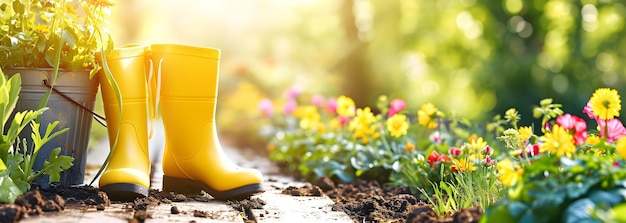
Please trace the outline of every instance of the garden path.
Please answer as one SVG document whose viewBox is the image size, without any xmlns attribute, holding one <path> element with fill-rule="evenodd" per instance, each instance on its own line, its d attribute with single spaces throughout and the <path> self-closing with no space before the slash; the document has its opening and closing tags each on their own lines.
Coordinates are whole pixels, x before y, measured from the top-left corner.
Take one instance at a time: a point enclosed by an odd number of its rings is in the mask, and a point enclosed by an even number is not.
<svg viewBox="0 0 626 223">
<path fill-rule="evenodd" d="M 290 186 L 300 187 L 307 184 L 279 174 L 278 170 L 266 157 L 253 157 L 244 150 L 232 148 L 224 148 L 230 159 L 241 166 L 255 168 L 261 170 L 266 177 L 264 186 L 267 192 L 252 197 L 264 200 L 265 204 L 262 209 L 250 209 L 256 221 L 248 221 L 244 219 L 245 214 L 235 209 L 223 202 L 216 201 L 202 202 L 175 202 L 148 207 L 146 222 L 273 222 L 353 222 L 348 215 L 340 211 L 331 211 L 333 203 L 328 197 L 299 197 L 282 194 L 282 190 Z M 121 222 L 132 222 L 137 219 L 134 215 L 136 211 L 122 203 L 110 205 L 103 210 L 96 210 L 96 208 L 83 209 L 75 209 L 68 207 L 62 212 L 46 214 L 42 216 L 28 217 L 19 222 L 53 222 L 57 223 L 70 222 Z M 90 151 L 88 158 L 88 169 L 85 182 L 89 183 L 106 157 L 108 145 L 103 144 Z M 171 210 L 174 205 L 181 212 L 173 215 Z M 153 182 L 157 186 L 160 179 L 156 178 Z M 152 189 L 159 189 L 158 186 Z"/>
</svg>

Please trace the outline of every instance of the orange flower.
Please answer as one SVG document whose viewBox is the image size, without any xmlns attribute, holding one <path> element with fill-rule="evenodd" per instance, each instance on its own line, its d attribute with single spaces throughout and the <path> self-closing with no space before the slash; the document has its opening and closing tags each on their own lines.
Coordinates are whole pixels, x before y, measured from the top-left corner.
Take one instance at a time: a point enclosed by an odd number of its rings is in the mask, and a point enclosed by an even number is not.
<svg viewBox="0 0 626 223">
<path fill-rule="evenodd" d="M 414 151 L 415 151 L 415 145 L 409 142 L 407 142 L 405 146 L 405 151 L 408 153 Z"/>
</svg>

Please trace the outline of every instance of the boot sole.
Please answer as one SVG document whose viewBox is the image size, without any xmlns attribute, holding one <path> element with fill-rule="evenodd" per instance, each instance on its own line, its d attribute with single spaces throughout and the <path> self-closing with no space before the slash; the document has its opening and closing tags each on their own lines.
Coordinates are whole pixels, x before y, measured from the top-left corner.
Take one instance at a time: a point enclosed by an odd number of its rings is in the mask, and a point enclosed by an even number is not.
<svg viewBox="0 0 626 223">
<path fill-rule="evenodd" d="M 127 183 L 115 183 L 117 184 L 112 184 L 101 187 L 100 190 L 106 192 L 109 199 L 119 201 L 131 201 L 137 198 L 147 197 L 149 193 L 147 188 L 139 185 Z"/>
<path fill-rule="evenodd" d="M 218 191 L 202 183 L 193 180 L 181 178 L 167 176 L 163 175 L 163 191 L 170 192 L 175 192 L 184 194 L 188 195 L 201 193 L 201 191 L 204 191 L 216 199 L 224 201 L 229 200 L 242 200 L 247 198 L 253 195 L 258 194 L 264 192 L 260 183 L 251 184 L 247 185 L 224 191 Z"/>
</svg>

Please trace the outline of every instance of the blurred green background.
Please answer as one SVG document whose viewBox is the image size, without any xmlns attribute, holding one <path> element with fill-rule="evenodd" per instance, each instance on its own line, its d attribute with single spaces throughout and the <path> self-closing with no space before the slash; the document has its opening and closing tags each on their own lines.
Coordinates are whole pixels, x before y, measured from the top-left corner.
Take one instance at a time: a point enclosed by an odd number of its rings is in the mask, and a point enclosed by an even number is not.
<svg viewBox="0 0 626 223">
<path fill-rule="evenodd" d="M 218 48 L 222 49 L 218 111 L 218 124 L 225 139 L 237 146 L 262 147 L 263 140 L 254 138 L 262 120 L 256 104 L 263 98 L 274 98 L 278 109 L 287 89 L 296 87 L 306 94 L 320 94 L 327 97 L 348 96 L 354 99 L 358 107 L 374 106 L 379 95 L 405 99 L 410 111 L 416 111 L 423 103 L 431 102 L 446 113 L 484 122 L 514 106 L 522 115 L 522 123 L 531 123 L 533 106 L 542 99 L 550 97 L 564 105 L 564 111 L 582 116 L 582 108 L 597 87 L 612 87 L 623 93 L 624 87 L 626 43 L 624 28 L 626 6 L 624 1 L 600 0 L 437 0 L 179 0 L 117 0 L 112 10 L 112 32 L 118 47 L 126 44 L 177 43 Z"/>
</svg>

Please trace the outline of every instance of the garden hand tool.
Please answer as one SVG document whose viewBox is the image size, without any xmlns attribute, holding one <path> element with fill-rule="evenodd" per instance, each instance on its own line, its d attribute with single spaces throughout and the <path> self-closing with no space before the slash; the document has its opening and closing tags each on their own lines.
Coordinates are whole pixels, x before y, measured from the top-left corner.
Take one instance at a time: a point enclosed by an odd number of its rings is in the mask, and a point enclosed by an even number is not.
<svg viewBox="0 0 626 223">
<path fill-rule="evenodd" d="M 100 82 L 102 89 L 102 94 L 105 113 L 107 120 L 107 128 L 111 150 L 109 163 L 99 181 L 100 189 L 106 192 L 111 200 L 131 200 L 138 197 L 144 197 L 148 195 L 148 189 L 150 185 L 150 164 L 148 146 L 149 133 L 148 128 L 148 97 L 145 46 L 132 46 L 113 50 L 106 58 L 107 63 L 113 77 L 110 81 L 105 75 L 100 75 Z M 121 103 L 117 100 L 113 83 L 117 85 L 121 94 Z"/>
<path fill-rule="evenodd" d="M 202 190 L 219 200 L 233 200 L 246 198 L 252 195 L 263 192 L 262 185 L 263 180 L 262 175 L 258 170 L 243 168 L 232 162 L 223 151 L 218 138 L 215 120 L 219 72 L 220 51 L 216 49 L 172 44 L 157 44 L 151 46 L 152 59 L 160 84 L 160 97 L 158 105 L 160 110 L 165 132 L 165 146 L 163 160 L 163 191 L 171 191 L 187 194 L 198 193 Z"/>
</svg>

